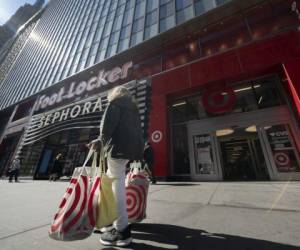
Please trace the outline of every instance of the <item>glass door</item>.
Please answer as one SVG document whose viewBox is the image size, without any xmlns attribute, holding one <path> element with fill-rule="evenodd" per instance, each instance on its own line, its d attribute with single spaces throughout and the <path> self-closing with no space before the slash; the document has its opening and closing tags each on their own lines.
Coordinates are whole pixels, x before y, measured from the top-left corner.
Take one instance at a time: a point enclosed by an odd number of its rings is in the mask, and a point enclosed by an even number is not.
<svg viewBox="0 0 300 250">
<path fill-rule="evenodd" d="M 224 133 L 224 129 L 216 131 L 217 138 L 220 148 L 221 159 L 221 163 L 223 171 L 224 180 L 241 181 L 261 180 L 265 180 L 269 179 L 267 171 L 265 158 L 263 153 L 256 126 L 249 126 L 247 127 L 238 127 L 227 129 L 228 133 Z"/>
</svg>

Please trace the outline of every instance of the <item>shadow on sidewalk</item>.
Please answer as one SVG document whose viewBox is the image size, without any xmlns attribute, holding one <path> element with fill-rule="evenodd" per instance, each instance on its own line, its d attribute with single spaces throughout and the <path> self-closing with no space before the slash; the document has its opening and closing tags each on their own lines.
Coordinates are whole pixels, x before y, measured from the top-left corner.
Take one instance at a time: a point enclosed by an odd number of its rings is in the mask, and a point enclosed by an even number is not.
<svg viewBox="0 0 300 250">
<path fill-rule="evenodd" d="M 298 247 L 262 240 L 254 239 L 238 236 L 222 234 L 215 234 L 206 232 L 201 230 L 172 225 L 156 224 L 142 224 L 134 224 L 132 228 L 132 233 L 134 241 L 127 249 L 142 250 L 164 250 L 168 249 L 189 250 L 299 250 L 300 247 Z M 102 248 L 106 250 L 116 248 Z"/>
<path fill-rule="evenodd" d="M 202 184 L 192 183 L 173 183 L 169 182 L 171 183 L 156 183 L 151 185 L 158 186 L 164 186 L 162 185 L 171 186 L 199 186 Z"/>
</svg>

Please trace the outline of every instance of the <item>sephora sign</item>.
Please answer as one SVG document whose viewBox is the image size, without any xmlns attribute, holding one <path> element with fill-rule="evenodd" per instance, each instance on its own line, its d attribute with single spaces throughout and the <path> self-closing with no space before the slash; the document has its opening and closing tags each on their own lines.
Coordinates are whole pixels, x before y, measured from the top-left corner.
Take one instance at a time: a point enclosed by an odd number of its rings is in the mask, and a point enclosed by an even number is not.
<svg viewBox="0 0 300 250">
<path fill-rule="evenodd" d="M 98 73 L 98 75 L 93 76 L 87 80 L 83 80 L 78 82 L 74 81 L 70 84 L 66 86 L 61 87 L 58 91 L 55 92 L 50 95 L 42 95 L 39 99 L 36 107 L 36 111 L 59 104 L 63 101 L 71 100 L 72 99 L 78 97 L 98 88 L 100 88 L 109 84 L 114 83 L 121 79 L 126 79 L 128 75 L 128 70 L 133 66 L 132 61 L 126 63 L 120 67 L 115 67 L 111 70 L 107 70 L 101 69 Z"/>
</svg>

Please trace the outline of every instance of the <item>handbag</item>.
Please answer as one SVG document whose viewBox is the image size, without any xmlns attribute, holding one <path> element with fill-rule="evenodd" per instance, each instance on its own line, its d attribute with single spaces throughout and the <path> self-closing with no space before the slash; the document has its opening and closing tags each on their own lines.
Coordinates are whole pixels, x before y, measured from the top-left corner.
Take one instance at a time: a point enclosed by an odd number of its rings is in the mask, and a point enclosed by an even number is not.
<svg viewBox="0 0 300 250">
<path fill-rule="evenodd" d="M 114 180 L 114 178 L 111 178 L 106 175 L 105 170 L 107 169 L 106 164 L 106 160 L 104 155 L 104 151 L 105 150 L 101 150 L 100 155 L 100 178 L 101 182 L 100 183 L 100 194 L 98 200 L 99 207 L 98 208 L 98 215 L 96 223 L 96 228 L 100 229 L 113 223 L 113 221 L 117 219 L 118 215 L 117 208 L 117 204 L 112 189 L 112 183 Z M 103 149 L 103 145 L 102 148 Z"/>
<path fill-rule="evenodd" d="M 146 214 L 147 200 L 149 185 L 148 175 L 141 162 L 136 161 L 130 164 L 130 169 L 126 176 L 126 199 L 127 205 L 128 219 L 130 223 L 139 222 L 146 218 Z"/>
<path fill-rule="evenodd" d="M 99 190 L 100 182 L 100 177 L 97 172 L 99 168 L 96 168 L 97 162 L 97 153 L 90 150 L 86 159 L 82 167 L 75 168 L 72 177 L 59 206 L 57 213 L 55 214 L 49 231 L 49 235 L 52 239 L 64 241 L 80 240 L 89 237 L 93 231 L 97 217 L 98 209 L 98 200 L 100 189 Z M 86 167 L 86 165 L 93 155 L 92 167 Z"/>
</svg>

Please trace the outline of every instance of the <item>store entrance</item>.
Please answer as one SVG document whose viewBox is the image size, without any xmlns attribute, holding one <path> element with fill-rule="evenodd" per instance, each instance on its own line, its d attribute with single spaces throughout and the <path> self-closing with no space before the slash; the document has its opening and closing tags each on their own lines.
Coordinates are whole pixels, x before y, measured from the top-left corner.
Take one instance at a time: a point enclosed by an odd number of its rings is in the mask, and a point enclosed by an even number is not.
<svg viewBox="0 0 300 250">
<path fill-rule="evenodd" d="M 223 169 L 223 176 L 224 180 L 237 181 L 266 180 L 270 179 L 269 178 L 267 171 L 266 163 L 261 146 L 257 132 L 252 127 L 253 131 L 251 131 L 251 127 L 249 128 L 238 128 L 230 130 L 233 132 L 229 135 L 218 136 L 217 139 L 220 145 L 221 161 Z"/>
</svg>

